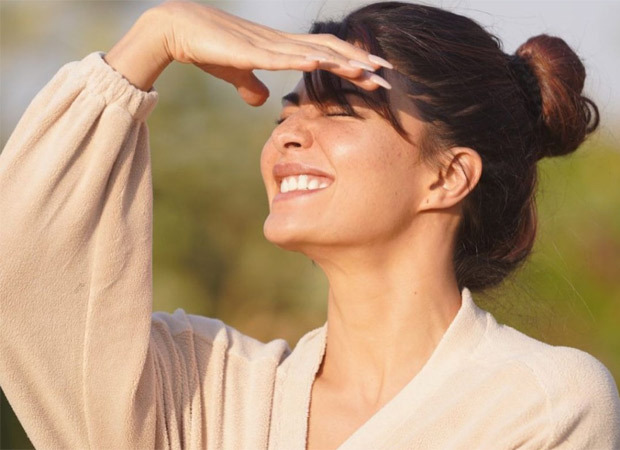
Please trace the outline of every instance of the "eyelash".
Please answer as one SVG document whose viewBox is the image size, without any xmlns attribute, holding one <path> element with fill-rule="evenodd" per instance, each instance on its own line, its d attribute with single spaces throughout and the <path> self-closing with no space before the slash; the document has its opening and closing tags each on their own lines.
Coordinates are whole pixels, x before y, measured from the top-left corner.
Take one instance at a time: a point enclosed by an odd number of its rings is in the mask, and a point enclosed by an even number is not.
<svg viewBox="0 0 620 450">
<path fill-rule="evenodd" d="M 329 117 L 336 116 L 340 116 L 351 117 L 352 115 L 345 112 L 341 112 L 337 113 L 333 113 L 325 114 L 325 116 Z M 286 118 L 282 118 L 275 120 L 275 122 L 276 125 L 280 125 L 282 123 L 287 119 Z"/>
</svg>

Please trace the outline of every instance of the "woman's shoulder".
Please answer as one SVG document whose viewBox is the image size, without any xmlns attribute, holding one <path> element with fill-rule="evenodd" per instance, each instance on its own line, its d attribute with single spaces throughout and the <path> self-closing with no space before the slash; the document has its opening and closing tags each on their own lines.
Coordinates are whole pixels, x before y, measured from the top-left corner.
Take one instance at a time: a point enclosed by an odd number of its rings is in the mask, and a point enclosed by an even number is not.
<svg viewBox="0 0 620 450">
<path fill-rule="evenodd" d="M 586 389 L 611 389 L 617 398 L 618 393 L 614 379 L 608 369 L 596 358 L 584 351 L 570 347 L 552 345 L 536 339 L 510 326 L 498 323 L 491 313 L 477 306 L 468 290 L 464 295 L 466 309 L 474 311 L 468 324 L 469 329 L 474 329 L 476 324 L 480 338 L 471 359 L 480 370 L 507 370 L 511 368 L 522 375 L 528 373 L 546 390 L 551 390 L 557 385 L 563 387 L 564 391 L 571 390 L 582 391 Z"/>
<path fill-rule="evenodd" d="M 552 389 L 556 384 L 563 385 L 564 391 L 576 390 L 580 391 L 606 388 L 613 388 L 614 394 L 618 396 L 615 381 L 608 369 L 595 357 L 584 351 L 571 347 L 551 345 L 531 337 L 509 326 L 494 322 L 487 329 L 484 341 L 480 349 L 479 356 L 485 359 L 491 364 L 513 364 L 526 368 L 534 376 L 540 380 L 541 385 L 548 389 Z"/>
<path fill-rule="evenodd" d="M 157 312 L 152 315 L 152 321 L 151 334 L 154 341 L 164 345 L 191 349 L 204 348 L 210 353 L 225 353 L 226 357 L 250 363 L 260 360 L 270 361 L 276 366 L 287 357 L 290 352 L 287 342 L 282 339 L 278 339 L 265 343 L 245 334 L 217 319 L 202 316 L 187 314 L 183 309 L 177 309 L 173 314 Z"/>
<path fill-rule="evenodd" d="M 615 445 L 620 445 L 620 400 L 615 380 L 608 369 L 598 359 L 583 351 L 575 348 L 551 345 L 532 338 L 507 325 L 498 324 L 493 320 L 487 329 L 484 340 L 477 350 L 475 357 L 479 364 L 489 371 L 501 375 L 501 382 L 510 384 L 515 395 L 526 397 L 530 396 L 544 399 L 546 412 L 555 429 L 553 434 L 558 441 L 579 436 L 587 440 L 597 438 L 592 443 L 605 444 L 604 448 L 616 448 Z"/>
</svg>

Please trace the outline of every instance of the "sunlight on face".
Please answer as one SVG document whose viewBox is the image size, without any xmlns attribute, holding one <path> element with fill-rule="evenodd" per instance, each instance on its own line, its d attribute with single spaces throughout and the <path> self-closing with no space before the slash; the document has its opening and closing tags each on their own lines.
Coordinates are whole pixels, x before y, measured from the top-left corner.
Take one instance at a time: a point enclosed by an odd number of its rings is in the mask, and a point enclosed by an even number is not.
<svg viewBox="0 0 620 450">
<path fill-rule="evenodd" d="M 301 81 L 292 93 L 284 98 L 280 124 L 276 127 L 262 150 L 261 169 L 270 205 L 270 213 L 264 224 L 264 233 L 268 240 L 284 248 L 316 256 L 321 248 L 348 247 L 371 245 L 397 238 L 399 234 L 407 232 L 415 221 L 418 207 L 423 199 L 430 175 L 429 168 L 420 161 L 417 143 L 424 125 L 407 111 L 408 106 L 400 99 L 405 97 L 396 87 L 391 94 L 400 119 L 410 137 L 410 142 L 398 133 L 390 123 L 354 96 L 350 100 L 355 111 L 360 117 L 347 116 L 339 107 L 330 107 L 323 113 L 306 96 L 304 85 Z"/>
</svg>

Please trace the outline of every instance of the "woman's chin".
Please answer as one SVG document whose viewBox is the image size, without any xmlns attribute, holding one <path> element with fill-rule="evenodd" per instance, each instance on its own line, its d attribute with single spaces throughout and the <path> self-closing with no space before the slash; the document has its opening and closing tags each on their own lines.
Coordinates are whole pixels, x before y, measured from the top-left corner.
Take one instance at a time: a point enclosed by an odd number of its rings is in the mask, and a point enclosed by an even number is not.
<svg viewBox="0 0 620 450">
<path fill-rule="evenodd" d="M 286 226 L 282 224 L 274 224 L 268 217 L 263 228 L 263 232 L 266 239 L 273 244 L 287 250 L 296 251 L 300 242 L 299 231 L 296 227 Z"/>
<path fill-rule="evenodd" d="M 265 221 L 263 229 L 264 235 L 267 240 L 277 246 L 286 250 L 305 253 L 304 248 L 312 245 L 312 241 L 311 237 L 314 227 L 302 226 L 289 220 L 279 220 L 270 216 Z"/>
</svg>

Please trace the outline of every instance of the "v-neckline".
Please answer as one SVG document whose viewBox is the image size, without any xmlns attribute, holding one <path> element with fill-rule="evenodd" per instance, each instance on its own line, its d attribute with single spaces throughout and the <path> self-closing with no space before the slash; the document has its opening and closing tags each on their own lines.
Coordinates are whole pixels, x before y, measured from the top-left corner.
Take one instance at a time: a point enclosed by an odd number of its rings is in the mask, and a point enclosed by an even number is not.
<svg viewBox="0 0 620 450">
<path fill-rule="evenodd" d="M 380 448 L 385 442 L 385 437 L 405 424 L 409 415 L 408 411 L 412 412 L 423 403 L 423 399 L 438 389 L 449 374 L 472 353 L 484 335 L 490 315 L 476 306 L 469 291 L 465 288 L 462 293 L 462 305 L 430 357 L 418 373 L 391 399 L 356 430 L 337 448 L 341 450 L 356 450 L 362 448 Z M 283 375 L 278 422 L 278 448 L 305 449 L 307 444 L 308 423 L 312 389 L 317 374 L 324 357 L 326 348 L 327 324 L 303 336 L 283 365 Z"/>
</svg>

